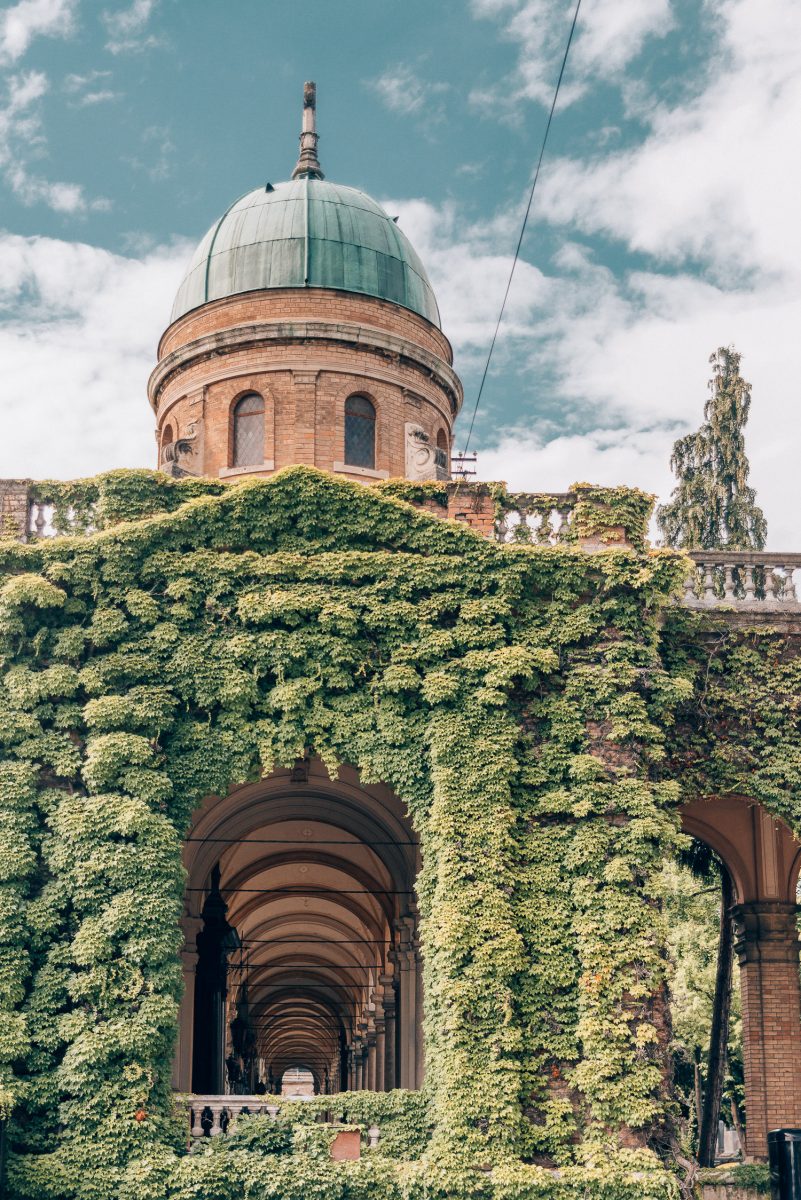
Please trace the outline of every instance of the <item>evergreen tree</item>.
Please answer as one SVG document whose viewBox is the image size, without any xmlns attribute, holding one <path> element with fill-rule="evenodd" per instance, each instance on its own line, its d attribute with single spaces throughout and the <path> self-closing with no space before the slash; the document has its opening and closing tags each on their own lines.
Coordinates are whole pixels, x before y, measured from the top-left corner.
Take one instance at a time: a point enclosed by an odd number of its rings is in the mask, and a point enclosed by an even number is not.
<svg viewBox="0 0 801 1200">
<path fill-rule="evenodd" d="M 657 510 L 657 521 L 666 546 L 686 549 L 706 549 L 759 550 L 764 547 L 767 528 L 762 510 L 755 504 L 755 490 L 748 486 L 749 464 L 745 450 L 744 431 L 750 408 L 752 386 L 739 375 L 740 355 L 731 347 L 721 347 L 710 358 L 714 373 L 709 383 L 710 395 L 705 404 L 703 424 L 699 430 L 675 441 L 671 457 L 671 467 L 679 480 L 670 502 Z"/>
</svg>

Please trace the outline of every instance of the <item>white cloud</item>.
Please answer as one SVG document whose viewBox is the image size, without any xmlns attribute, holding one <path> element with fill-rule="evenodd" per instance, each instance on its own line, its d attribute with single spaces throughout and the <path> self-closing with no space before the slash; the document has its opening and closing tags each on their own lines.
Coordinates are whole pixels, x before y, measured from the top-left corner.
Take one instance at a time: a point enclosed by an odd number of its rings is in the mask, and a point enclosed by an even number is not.
<svg viewBox="0 0 801 1200">
<path fill-rule="evenodd" d="M 553 221 L 620 239 L 630 248 L 672 263 L 692 257 L 713 270 L 720 280 L 737 280 L 756 271 L 767 276 L 795 274 L 801 259 L 801 223 L 797 218 L 801 177 L 801 7 L 782 0 L 762 0 L 757 10 L 748 0 L 715 0 L 709 7 L 717 18 L 716 54 L 702 93 L 686 105 L 654 111 L 649 135 L 638 146 L 592 161 L 552 161 L 544 178 L 539 208 Z"/>
<path fill-rule="evenodd" d="M 101 89 L 96 91 L 90 91 L 83 94 L 76 102 L 77 107 L 86 107 L 114 100 L 120 97 L 118 93 L 108 89 Z"/>
<path fill-rule="evenodd" d="M 88 474 L 113 467 L 150 465 L 154 462 L 153 417 L 146 396 L 146 380 L 155 363 L 157 339 L 168 323 L 170 307 L 191 248 L 184 244 L 158 248 L 139 260 L 116 255 L 89 245 L 52 239 L 0 235 L 0 356 L 3 366 L 1 401 L 6 428 L 14 430 L 14 437 L 0 441 L 0 477 L 61 477 Z"/>
<path fill-rule="evenodd" d="M 701 423 L 710 351 L 730 342 L 743 352 L 743 374 L 753 383 L 753 403 L 746 438 L 754 483 L 768 518 L 771 547 L 791 549 L 801 546 L 797 516 L 801 501 L 797 464 L 801 448 L 797 376 L 795 345 L 786 332 L 801 326 L 801 285 L 777 279 L 729 289 L 691 275 L 638 271 L 619 277 L 597 264 L 582 246 L 567 242 L 547 273 L 520 262 L 473 437 L 482 479 L 504 479 L 519 490 L 564 490 L 575 480 L 638 486 L 666 498 L 672 486 L 668 460 L 674 438 Z M 482 369 L 512 257 L 498 249 L 498 236 L 460 220 L 452 205 L 440 210 L 421 201 L 398 205 L 402 226 L 422 254 L 439 300 L 443 326 L 456 350 L 457 367 L 475 374 Z M 469 390 L 460 429 L 464 440 L 476 396 Z M 557 402 L 545 406 L 542 398 L 556 394 Z"/>
<path fill-rule="evenodd" d="M 370 88 L 376 93 L 390 110 L 406 115 L 426 113 L 430 118 L 438 119 L 440 114 L 434 98 L 449 90 L 449 85 L 441 82 L 430 82 L 421 78 L 409 64 L 399 64 L 385 71 L 381 76 L 369 82 Z"/>
<path fill-rule="evenodd" d="M 38 36 L 67 36 L 73 32 L 77 0 L 20 0 L 17 4 L 0 11 L 0 66 L 12 63 L 24 55 L 33 39 Z"/>
<path fill-rule="evenodd" d="M 574 5 L 566 6 L 562 0 L 472 0 L 472 10 L 475 17 L 502 21 L 502 37 L 518 45 L 518 62 L 512 79 L 474 88 L 470 98 L 475 108 L 492 109 L 509 114 L 522 98 L 550 106 L 557 73 L 573 16 Z M 670 0 L 595 0 L 580 11 L 569 67 L 560 95 L 560 103 L 564 106 L 582 96 L 591 80 L 618 78 L 627 65 L 640 54 L 647 39 L 666 35 L 675 24 Z"/>
<path fill-rule="evenodd" d="M 801 224 L 797 217 L 801 180 L 801 7 L 780 0 L 707 0 L 707 16 L 715 27 L 715 53 L 690 98 L 669 107 L 639 89 L 640 114 L 650 122 L 640 144 L 618 152 L 607 146 L 593 158 L 548 163 L 536 213 L 563 227 L 567 240 L 552 262 L 520 263 L 474 434 L 482 478 L 502 478 L 525 490 L 562 490 L 575 480 L 634 484 L 666 496 L 673 485 L 668 466 L 672 441 L 701 422 L 711 350 L 732 343 L 743 353 L 743 375 L 753 383 L 753 403 L 746 438 L 754 485 L 768 518 L 770 545 L 799 549 L 801 408 L 794 331 L 801 326 Z M 495 322 L 520 215 L 507 210 L 482 229 L 465 222 L 451 205 L 440 211 L 420 203 L 400 208 L 402 225 L 422 251 L 440 301 L 445 331 L 452 337 L 461 367 L 481 368 Z M 605 237 L 647 257 L 639 268 L 613 271 L 602 266 L 577 239 L 584 233 Z M 513 0 L 476 0 L 483 11 L 522 33 L 522 14 L 531 19 L 536 7 Z M 604 38 L 597 27 L 581 61 L 590 65 Z M 531 228 L 525 258 L 543 245 Z M 463 436 L 476 398 L 466 396 Z M 658 8 L 645 5 L 656 21 Z"/>
<path fill-rule="evenodd" d="M 113 54 L 142 50 L 158 44 L 158 40 L 153 34 L 146 34 L 145 30 L 159 0 L 134 0 L 128 8 L 115 11 L 106 11 L 102 13 L 102 19 L 106 27 L 109 38 L 106 48 Z"/>
<path fill-rule="evenodd" d="M 169 126 L 155 125 L 143 130 L 140 137 L 144 150 L 144 156 L 129 155 L 123 160 L 136 170 L 145 172 L 151 180 L 158 181 L 166 179 L 171 173 L 175 162 L 175 147 Z"/>
<path fill-rule="evenodd" d="M 45 74 L 39 71 L 29 71 L 9 77 L 7 100 L 0 108 L 0 172 L 16 198 L 25 205 L 44 203 L 54 211 L 67 215 L 83 214 L 89 211 L 103 211 L 109 208 L 109 201 L 104 198 L 88 199 L 83 186 L 74 183 L 48 180 L 30 168 L 30 155 L 43 154 L 45 143 L 38 103 L 49 91 L 49 82 Z"/>
<path fill-rule="evenodd" d="M 111 77 L 111 72 L 107 70 L 92 70 L 85 75 L 69 74 L 64 79 L 63 88 L 66 93 L 74 98 L 72 104 L 76 107 L 86 107 L 113 100 L 118 99 L 121 94 L 109 88 L 107 82 Z"/>
<path fill-rule="evenodd" d="M 512 260 L 503 250 L 512 240 L 512 226 L 520 218 L 515 214 L 501 214 L 497 222 L 469 224 L 452 202 L 439 208 L 423 200 L 389 200 L 382 203 L 389 212 L 399 212 L 399 225 L 420 255 L 434 286 L 445 331 L 461 354 L 462 366 L 468 365 L 485 352 L 499 310 Z M 517 267 L 517 285 L 510 296 L 501 336 L 503 341 L 529 335 L 537 310 L 547 302 L 549 282 L 539 269 L 522 260 Z"/>
</svg>

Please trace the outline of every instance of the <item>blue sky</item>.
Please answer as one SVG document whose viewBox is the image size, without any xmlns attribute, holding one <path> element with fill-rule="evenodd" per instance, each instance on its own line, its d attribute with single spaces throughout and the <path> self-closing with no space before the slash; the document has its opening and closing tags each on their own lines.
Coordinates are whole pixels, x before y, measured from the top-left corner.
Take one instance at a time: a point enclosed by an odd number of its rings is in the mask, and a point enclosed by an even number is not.
<svg viewBox="0 0 801 1200">
<path fill-rule="evenodd" d="M 65 476 L 154 462 L 152 424 L 144 387 L 181 273 L 195 241 L 235 196 L 265 180 L 286 178 L 295 160 L 303 79 L 317 80 L 322 163 L 329 178 L 364 188 L 396 213 L 429 268 L 471 407 L 501 297 L 572 9 L 572 0 L 312 0 L 292 5 L 271 0 L 20 0 L 0 13 L 0 475 Z M 671 442 L 700 421 L 710 353 L 719 343 L 735 343 L 755 392 L 748 440 L 754 481 L 768 516 L 772 545 L 799 548 L 797 463 L 801 447 L 795 343 L 801 317 L 801 154 L 801 5 L 789 0 L 585 0 L 524 251 L 473 437 L 482 475 L 528 490 L 561 490 L 577 479 L 636 484 L 665 495 Z"/>
</svg>

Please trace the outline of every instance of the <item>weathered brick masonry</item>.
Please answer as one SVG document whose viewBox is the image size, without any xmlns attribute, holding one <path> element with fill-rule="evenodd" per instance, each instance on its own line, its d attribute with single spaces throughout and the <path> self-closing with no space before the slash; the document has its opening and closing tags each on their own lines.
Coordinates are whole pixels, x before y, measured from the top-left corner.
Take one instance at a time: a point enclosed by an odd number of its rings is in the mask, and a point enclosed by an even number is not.
<svg viewBox="0 0 801 1200">
<path fill-rule="evenodd" d="M 318 288 L 309 290 L 283 289 L 239 295 L 207 304 L 174 322 L 160 341 L 158 366 L 151 377 L 149 395 L 156 414 L 158 446 L 184 438 L 188 448 L 181 465 L 191 473 L 212 476 L 268 474 L 290 464 L 307 464 L 362 480 L 406 476 L 406 423 L 422 428 L 432 443 L 450 447 L 453 424 L 462 400 L 461 385 L 452 368 L 452 350 L 446 337 L 426 319 L 398 305 L 372 297 Z M 263 464 L 232 471 L 232 409 L 239 397 L 251 390 L 262 396 L 266 405 Z M 346 466 L 344 448 L 344 406 L 347 398 L 355 393 L 369 397 L 376 409 L 376 458 L 373 472 Z"/>
</svg>

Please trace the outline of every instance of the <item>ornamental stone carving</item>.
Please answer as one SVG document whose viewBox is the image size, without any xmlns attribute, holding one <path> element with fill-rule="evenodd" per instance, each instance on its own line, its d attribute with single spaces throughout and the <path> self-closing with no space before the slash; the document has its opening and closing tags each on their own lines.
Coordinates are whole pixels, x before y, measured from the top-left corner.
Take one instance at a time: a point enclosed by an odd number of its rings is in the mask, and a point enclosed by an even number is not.
<svg viewBox="0 0 801 1200">
<path fill-rule="evenodd" d="M 405 473 L 407 479 L 417 481 L 428 481 L 449 478 L 446 453 L 432 443 L 431 438 L 421 426 L 412 422 L 407 422 L 405 426 Z"/>
</svg>

